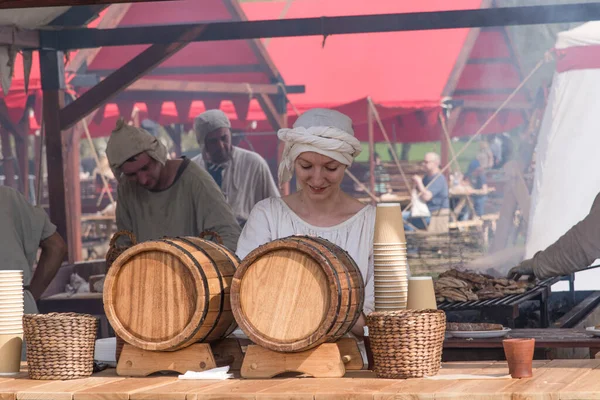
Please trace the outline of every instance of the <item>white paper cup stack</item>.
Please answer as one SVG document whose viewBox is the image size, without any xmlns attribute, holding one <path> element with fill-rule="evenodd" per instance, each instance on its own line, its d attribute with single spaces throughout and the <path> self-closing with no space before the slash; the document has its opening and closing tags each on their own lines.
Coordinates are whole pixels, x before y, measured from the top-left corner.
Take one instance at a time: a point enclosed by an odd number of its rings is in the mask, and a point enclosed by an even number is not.
<svg viewBox="0 0 600 400">
<path fill-rule="evenodd" d="M 22 321 L 24 309 L 23 282 L 23 272 L 20 270 L 4 270 L 0 272 L 0 375 L 12 375 L 17 374 L 20 370 L 21 353 L 23 334 L 23 330 Z"/>
<path fill-rule="evenodd" d="M 399 203 L 382 203 L 377 206 L 373 249 L 374 265 L 375 309 L 379 311 L 389 311 L 405 309 L 407 304 L 409 267 L 407 261 L 407 250 L 401 208 Z"/>
</svg>

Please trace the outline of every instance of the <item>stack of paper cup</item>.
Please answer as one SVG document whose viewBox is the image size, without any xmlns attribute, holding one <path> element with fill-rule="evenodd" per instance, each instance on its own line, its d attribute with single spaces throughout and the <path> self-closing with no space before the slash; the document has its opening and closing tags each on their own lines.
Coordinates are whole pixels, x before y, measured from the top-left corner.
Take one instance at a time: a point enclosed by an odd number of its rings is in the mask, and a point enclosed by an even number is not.
<svg viewBox="0 0 600 400">
<path fill-rule="evenodd" d="M 17 374 L 20 370 L 21 353 L 23 336 L 23 330 L 22 321 L 24 309 L 23 284 L 23 272 L 20 270 L 4 270 L 0 272 L 0 375 L 12 375 Z"/>
<path fill-rule="evenodd" d="M 401 208 L 399 203 L 382 203 L 377 206 L 373 248 L 374 264 L 375 310 L 380 311 L 389 311 L 405 309 L 407 302 L 409 269 L 407 261 L 407 250 Z"/>
</svg>

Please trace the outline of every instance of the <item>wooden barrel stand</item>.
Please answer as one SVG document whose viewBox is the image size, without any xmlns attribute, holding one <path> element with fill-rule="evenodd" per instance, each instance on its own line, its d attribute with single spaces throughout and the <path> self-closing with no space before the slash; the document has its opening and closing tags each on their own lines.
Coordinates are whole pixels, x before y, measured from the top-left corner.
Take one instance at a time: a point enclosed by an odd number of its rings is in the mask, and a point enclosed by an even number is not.
<svg viewBox="0 0 600 400">
<path fill-rule="evenodd" d="M 230 284 L 239 261 L 233 253 L 224 247 L 212 242 L 197 238 L 187 237 L 183 238 L 169 238 L 137 244 L 122 253 L 116 259 L 107 274 L 103 299 L 106 315 L 117 335 L 127 342 L 119 358 L 117 370 L 119 374 L 134 376 L 144 376 L 160 370 L 172 370 L 184 373 L 188 370 L 199 371 L 216 367 L 215 348 L 208 345 L 224 338 L 236 328 L 230 302 Z"/>
<path fill-rule="evenodd" d="M 233 314 L 241 329 L 255 345 L 248 346 L 241 372 L 243 378 L 268 378 L 284 372 L 299 372 L 318 377 L 339 377 L 345 374 L 344 359 L 349 362 L 350 358 L 342 356 L 336 343 L 354 326 L 362 311 L 364 299 L 364 282 L 359 268 L 347 252 L 325 239 L 305 236 L 293 236 L 272 241 L 259 247 L 242 260 L 234 275 L 231 286 L 231 303 Z"/>
</svg>

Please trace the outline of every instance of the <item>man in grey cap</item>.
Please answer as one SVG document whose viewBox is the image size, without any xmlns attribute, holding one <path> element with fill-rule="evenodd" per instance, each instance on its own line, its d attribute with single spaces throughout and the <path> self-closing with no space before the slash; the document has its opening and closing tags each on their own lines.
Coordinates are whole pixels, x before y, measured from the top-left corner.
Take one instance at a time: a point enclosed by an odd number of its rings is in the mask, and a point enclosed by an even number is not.
<svg viewBox="0 0 600 400">
<path fill-rule="evenodd" d="M 167 160 L 167 150 L 159 140 L 143 129 L 129 126 L 120 119 L 107 144 L 106 154 L 115 177 L 119 180 L 116 219 L 118 229 L 133 231 L 138 241 L 156 240 L 163 237 L 190 236 L 198 236 L 204 231 L 214 231 L 220 235 L 225 246 L 235 252 L 240 229 L 230 208 L 211 176 L 188 159 Z"/>
<path fill-rule="evenodd" d="M 202 152 L 191 160 L 208 171 L 223 192 L 239 223 L 243 226 L 255 204 L 266 198 L 273 197 L 279 197 L 279 192 L 266 162 L 259 154 L 232 145 L 231 130 L 231 124 L 226 115 L 221 110 L 209 110 L 196 117 L 193 127 Z"/>
</svg>

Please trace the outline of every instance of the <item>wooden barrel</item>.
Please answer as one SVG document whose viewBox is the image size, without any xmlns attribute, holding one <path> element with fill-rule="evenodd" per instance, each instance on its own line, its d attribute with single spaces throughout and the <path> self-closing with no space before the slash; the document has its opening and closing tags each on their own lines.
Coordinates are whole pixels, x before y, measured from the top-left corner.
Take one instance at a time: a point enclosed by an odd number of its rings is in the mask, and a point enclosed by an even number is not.
<svg viewBox="0 0 600 400">
<path fill-rule="evenodd" d="M 231 300 L 233 312 L 239 326 L 254 343 L 275 351 L 292 352 L 307 350 L 323 343 L 337 340 L 351 329 L 361 314 L 364 300 L 364 284 L 359 268 L 347 252 L 325 239 L 301 236 L 293 236 L 270 242 L 256 249 L 243 259 L 235 273 L 231 288 Z"/>
<path fill-rule="evenodd" d="M 123 252 L 113 263 L 106 277 L 104 289 L 104 308 L 108 319 L 115 332 L 128 343 L 146 350 L 174 351 L 198 342 L 210 342 L 226 336 L 236 328 L 230 302 L 230 284 L 240 260 L 231 251 L 213 242 L 193 237 L 168 238 L 140 243 Z"/>
</svg>

